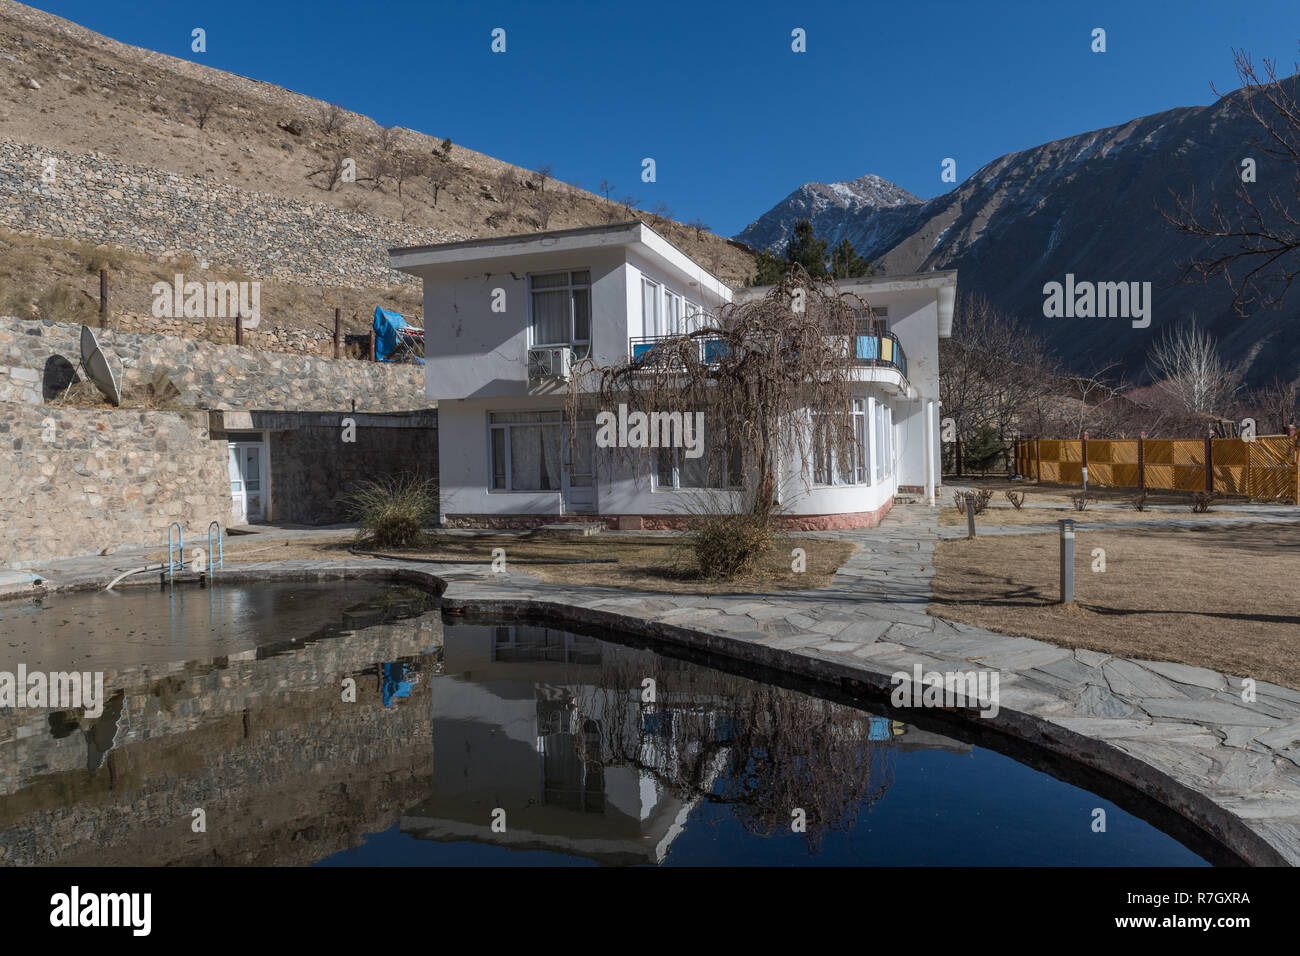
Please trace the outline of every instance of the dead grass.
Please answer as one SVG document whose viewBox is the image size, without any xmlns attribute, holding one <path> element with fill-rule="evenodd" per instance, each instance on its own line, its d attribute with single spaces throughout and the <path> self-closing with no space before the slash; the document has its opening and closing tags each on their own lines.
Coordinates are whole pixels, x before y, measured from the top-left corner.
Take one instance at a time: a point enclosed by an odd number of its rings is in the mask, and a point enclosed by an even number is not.
<svg viewBox="0 0 1300 956">
<path fill-rule="evenodd" d="M 438 536 L 425 548 L 382 552 L 407 557 L 490 564 L 494 547 L 505 551 L 507 565 L 534 574 L 549 583 L 609 587 L 657 592 L 706 594 L 743 593 L 825 587 L 856 547 L 852 543 L 818 538 L 786 538 L 767 554 L 752 572 L 729 581 L 703 581 L 690 577 L 686 568 L 688 542 L 682 537 L 592 537 L 574 538 L 495 536 Z M 253 536 L 226 540 L 224 557 L 227 564 L 292 560 L 374 560 L 364 556 L 350 554 L 351 540 L 342 538 L 297 540 L 269 545 Z M 791 549 L 802 548 L 806 553 L 806 571 L 797 574 L 791 570 Z M 596 559 L 614 559 L 615 563 L 532 564 L 527 562 L 590 562 Z M 152 561 L 166 560 L 165 549 L 148 557 Z"/>
<path fill-rule="evenodd" d="M 1079 533 L 1076 540 L 1076 608 L 1055 604 L 1059 596 L 1058 538 L 1053 535 L 1014 535 L 945 541 L 938 545 L 931 614 L 1007 634 L 1041 639 L 1065 647 L 1077 647 L 1127 657 L 1180 662 L 1300 688 L 1300 535 L 1296 525 L 1254 524 L 1189 530 L 1158 528 Z M 1105 550 L 1105 572 L 1092 572 L 1094 547 Z"/>
</svg>

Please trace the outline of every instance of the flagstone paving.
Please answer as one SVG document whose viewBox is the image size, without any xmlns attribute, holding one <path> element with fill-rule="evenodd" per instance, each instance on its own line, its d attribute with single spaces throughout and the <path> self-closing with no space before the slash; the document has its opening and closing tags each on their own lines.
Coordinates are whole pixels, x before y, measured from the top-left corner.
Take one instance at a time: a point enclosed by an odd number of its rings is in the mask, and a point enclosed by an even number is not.
<svg viewBox="0 0 1300 956">
<path fill-rule="evenodd" d="M 453 611 L 543 615 L 556 623 L 610 627 L 837 684 L 842 688 L 872 688 L 875 697 L 894 688 L 893 674 L 921 668 L 941 672 L 995 669 L 999 679 L 999 713 L 987 719 L 968 711 L 971 721 L 1058 753 L 1124 781 L 1199 824 L 1252 864 L 1300 864 L 1300 691 L 1257 681 L 1254 700 L 1242 700 L 1243 677 L 1176 663 L 1133 660 L 1001 634 L 928 616 L 935 542 L 965 529 L 936 526 L 937 510 L 920 505 L 898 505 L 877 529 L 813 533 L 854 542 L 858 547 L 825 588 L 740 595 L 670 595 L 604 587 L 547 584 L 518 566 L 495 574 L 490 566 L 398 561 L 287 561 L 244 564 L 214 573 L 220 580 L 392 575 L 441 587 L 444 606 Z M 129 555 L 81 560 L 42 571 L 52 588 L 105 582 L 129 564 Z M 1231 523 L 1199 517 L 1167 520 L 1171 524 Z M 1056 530 L 1051 527 L 999 529 L 1009 534 Z"/>
</svg>

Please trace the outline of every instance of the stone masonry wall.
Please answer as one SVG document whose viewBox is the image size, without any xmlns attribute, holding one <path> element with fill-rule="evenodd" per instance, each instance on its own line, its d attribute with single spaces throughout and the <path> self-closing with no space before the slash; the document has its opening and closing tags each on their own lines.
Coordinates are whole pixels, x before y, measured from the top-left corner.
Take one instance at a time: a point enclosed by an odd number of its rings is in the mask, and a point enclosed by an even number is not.
<svg viewBox="0 0 1300 956">
<path fill-rule="evenodd" d="M 427 407 L 422 367 L 269 352 L 162 335 L 96 330 L 96 335 L 115 370 L 121 363 L 125 388 L 149 383 L 157 371 L 164 371 L 181 392 L 181 404 L 200 408 L 323 411 L 351 411 L 353 399 L 359 412 L 407 411 Z M 67 382 L 80 360 L 80 325 L 0 318 L 0 401 L 35 403 L 53 398 Z"/>
<path fill-rule="evenodd" d="M 39 560 L 97 552 L 107 547 L 147 540 L 165 541 L 168 524 L 180 520 L 186 536 L 199 535 L 211 520 L 227 523 L 232 512 L 224 443 L 209 441 L 207 415 L 201 412 L 174 412 L 131 409 L 99 410 L 0 402 L 0 480 L 6 490 L 0 509 L 0 566 L 18 568 Z"/>
<path fill-rule="evenodd" d="M 332 204 L 286 199 L 225 184 L 90 155 L 74 154 L 28 144 L 0 142 L 0 226 L 41 236 L 118 244 L 168 259 L 185 254 L 238 268 L 257 278 L 296 280 L 340 287 L 387 285 L 418 280 L 389 268 L 388 248 L 465 239 L 459 233 L 399 223 L 342 209 Z M 54 183 L 41 181 L 46 159 L 56 159 Z"/>
</svg>

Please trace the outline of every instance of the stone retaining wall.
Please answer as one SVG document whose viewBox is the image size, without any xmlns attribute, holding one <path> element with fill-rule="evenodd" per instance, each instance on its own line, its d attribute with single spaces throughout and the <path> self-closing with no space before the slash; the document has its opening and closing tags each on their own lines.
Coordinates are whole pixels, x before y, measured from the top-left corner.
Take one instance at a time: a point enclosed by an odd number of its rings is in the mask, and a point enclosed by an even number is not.
<svg viewBox="0 0 1300 956">
<path fill-rule="evenodd" d="M 181 392 L 180 404 L 201 408 L 324 411 L 352 410 L 353 399 L 359 412 L 405 411 L 425 408 L 423 367 L 277 353 L 169 336 L 96 329 L 96 335 L 114 368 L 121 364 L 125 388 L 148 384 L 161 370 Z M 80 360 L 80 325 L 0 317 L 0 401 L 18 401 L 33 404 L 54 398 L 67 383 Z"/>
<path fill-rule="evenodd" d="M 209 441 L 206 413 L 195 412 L 78 409 L 0 402 L 0 480 L 7 491 L 0 513 L 0 566 L 18 568 L 39 560 L 99 552 L 105 548 L 146 540 L 164 541 L 170 522 L 180 521 L 187 536 L 199 535 L 212 519 L 226 524 L 232 512 L 224 443 Z"/>
</svg>

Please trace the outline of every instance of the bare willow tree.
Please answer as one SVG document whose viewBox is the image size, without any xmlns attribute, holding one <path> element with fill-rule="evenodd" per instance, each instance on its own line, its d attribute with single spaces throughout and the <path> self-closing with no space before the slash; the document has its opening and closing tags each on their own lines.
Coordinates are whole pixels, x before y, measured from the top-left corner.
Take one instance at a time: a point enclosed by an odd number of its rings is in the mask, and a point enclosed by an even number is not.
<svg viewBox="0 0 1300 956">
<path fill-rule="evenodd" d="M 1262 75 L 1245 52 L 1233 49 L 1234 64 L 1242 89 L 1226 102 L 1229 109 L 1245 110 L 1261 131 L 1253 145 L 1264 156 L 1276 161 L 1284 173 L 1282 177 L 1266 176 L 1256 182 L 1253 156 L 1250 174 L 1242 170 L 1235 187 L 1235 201 L 1225 203 L 1214 197 L 1203 209 L 1193 190 L 1182 196 L 1172 190 L 1173 209 L 1159 211 L 1180 232 L 1206 242 L 1209 251 L 1186 265 L 1184 277 L 1203 279 L 1222 277 L 1233 290 L 1233 307 L 1244 316 L 1252 304 L 1278 309 L 1300 271 L 1300 211 L 1295 205 L 1300 196 L 1300 102 L 1297 97 L 1300 74 L 1278 80 L 1276 61 L 1262 60 Z"/>
<path fill-rule="evenodd" d="M 1212 335 L 1193 324 L 1168 329 L 1149 352 L 1148 361 L 1151 373 L 1157 387 L 1188 412 L 1205 415 L 1220 415 L 1227 412 L 1231 401 L 1240 386 L 1241 378 L 1239 370 L 1224 361 Z"/>
<path fill-rule="evenodd" d="M 792 811 L 803 810 L 808 825 L 802 836 L 810 852 L 818 851 L 826 834 L 850 831 L 861 812 L 879 801 L 893 783 L 895 750 L 889 738 L 880 738 L 878 718 L 855 708 L 720 672 L 685 667 L 679 662 L 641 653 L 635 657 L 601 662 L 598 678 L 575 675 L 573 702 L 582 725 L 588 717 L 599 730 L 598 741 L 577 740 L 583 759 L 607 766 L 629 766 L 656 779 L 658 784 L 684 801 L 700 800 L 725 808 L 748 832 L 762 836 L 791 832 Z M 647 676 L 660 688 L 654 705 L 627 705 L 637 700 Z"/>
<path fill-rule="evenodd" d="M 664 431 L 671 430 L 672 414 L 704 414 L 704 487 L 734 490 L 738 512 L 768 518 L 776 512 L 779 472 L 784 462 L 799 462 L 801 479 L 807 484 L 814 470 L 815 451 L 825 460 L 851 463 L 859 451 L 851 411 L 855 334 L 859 315 L 870 310 L 866 302 L 796 268 L 762 298 L 725 304 L 696 328 L 654 338 L 644 350 L 602 368 L 588 358 L 575 367 L 568 389 L 569 416 L 575 437 L 579 419 L 624 405 L 629 415 L 639 412 Z M 656 467 L 658 448 L 646 447 L 610 447 L 614 461 L 629 469 L 637 481 Z"/>
</svg>

